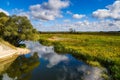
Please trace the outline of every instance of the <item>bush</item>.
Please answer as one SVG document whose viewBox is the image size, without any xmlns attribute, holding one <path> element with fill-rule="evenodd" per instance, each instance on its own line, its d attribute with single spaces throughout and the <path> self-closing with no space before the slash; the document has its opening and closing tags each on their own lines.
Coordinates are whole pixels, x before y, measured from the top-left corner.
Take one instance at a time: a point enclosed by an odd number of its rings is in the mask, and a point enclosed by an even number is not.
<svg viewBox="0 0 120 80">
<path fill-rule="evenodd" d="M 22 48 L 26 48 L 26 45 L 24 44 L 19 44 L 18 48 L 19 47 Z"/>
</svg>

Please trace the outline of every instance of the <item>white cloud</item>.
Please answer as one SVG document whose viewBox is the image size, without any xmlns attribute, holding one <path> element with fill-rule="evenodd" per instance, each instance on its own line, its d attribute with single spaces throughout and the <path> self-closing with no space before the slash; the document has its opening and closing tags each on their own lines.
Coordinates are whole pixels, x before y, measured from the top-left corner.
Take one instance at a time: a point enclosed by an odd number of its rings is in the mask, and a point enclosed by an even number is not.
<svg viewBox="0 0 120 80">
<path fill-rule="evenodd" d="M 22 9 L 18 9 L 16 8 L 12 10 L 12 13 L 17 15 L 18 16 L 26 16 L 29 20 L 30 18 L 30 13 L 28 12 L 26 12 Z"/>
<path fill-rule="evenodd" d="M 48 2 L 45 2 L 41 4 L 38 4 L 30 6 L 30 11 L 26 12 L 25 13 L 22 9 L 18 10 L 17 8 L 14 12 L 18 15 L 21 16 L 26 16 L 32 20 L 32 22 L 34 22 L 34 18 L 35 19 L 39 25 L 35 24 L 35 25 L 33 24 L 38 30 L 43 31 L 69 31 L 70 28 L 72 28 L 76 30 L 77 31 L 119 31 L 120 29 L 120 20 L 119 22 L 120 18 L 120 1 L 115 1 L 112 5 L 106 6 L 106 9 L 99 9 L 96 11 L 94 11 L 92 15 L 95 17 L 100 18 L 103 20 L 91 22 L 86 20 L 84 21 L 73 22 L 68 19 L 63 20 L 63 24 L 61 23 L 58 24 L 54 22 L 52 22 L 53 24 L 48 25 L 50 26 L 46 26 L 43 24 L 39 24 L 42 20 L 56 20 L 54 19 L 62 17 L 62 11 L 60 11 L 64 8 L 68 7 L 70 4 L 68 0 L 48 0 Z M 66 11 L 66 14 L 70 14 L 73 18 L 78 19 L 78 20 L 85 17 L 86 19 L 86 15 L 82 14 L 74 14 L 70 11 Z M 109 20 L 105 20 L 105 18 L 113 18 Z M 1 7 L 0 10 L 1 12 Z M 3 13 L 3 10 L 2 11 Z"/>
<path fill-rule="evenodd" d="M 120 30 L 120 26 L 118 25 L 120 25 L 120 21 L 116 21 L 112 20 L 113 21 L 109 20 L 104 20 L 98 21 L 90 22 L 86 20 L 83 21 L 73 22 L 70 23 L 58 24 L 51 26 L 46 27 L 44 26 L 39 26 L 39 29 L 37 30 L 44 31 L 69 31 L 70 28 L 72 28 L 76 30 L 77 31 L 119 31 Z"/>
<path fill-rule="evenodd" d="M 63 0 L 50 0 L 47 2 L 45 2 L 41 4 L 38 4 L 30 6 L 30 12 L 33 17 L 37 19 L 46 20 L 54 20 L 56 18 L 62 17 L 61 10 L 61 9 L 65 8 L 69 6 L 69 1 Z"/>
<path fill-rule="evenodd" d="M 30 18 L 29 12 L 22 12 L 17 15 L 19 16 L 26 16 L 29 20 Z"/>
<path fill-rule="evenodd" d="M 73 18 L 77 19 L 81 19 L 81 18 L 85 17 L 85 15 L 79 14 L 73 14 Z"/>
<path fill-rule="evenodd" d="M 69 6 L 69 1 L 63 0 L 49 0 L 48 3 L 44 3 L 44 6 L 47 8 L 54 10 L 58 10 Z"/>
<path fill-rule="evenodd" d="M 9 13 L 1 8 L 0 7 L 0 12 L 2 12 L 9 16 Z"/>
<path fill-rule="evenodd" d="M 100 9 L 98 10 L 94 12 L 93 11 L 93 16 L 99 18 L 105 18 L 110 17 L 109 12 L 108 10 L 104 9 Z"/>
<path fill-rule="evenodd" d="M 116 1 L 111 5 L 106 6 L 107 9 L 98 9 L 98 10 L 93 12 L 93 16 L 99 18 L 111 18 L 116 20 L 120 20 L 120 1 L 118 0 Z"/>
<path fill-rule="evenodd" d="M 65 23 L 67 23 L 71 21 L 70 19 L 67 19 L 63 20 Z"/>
<path fill-rule="evenodd" d="M 14 8 L 13 10 L 12 8 L 12 13 L 15 14 L 20 13 L 24 11 L 23 9 Z"/>
</svg>

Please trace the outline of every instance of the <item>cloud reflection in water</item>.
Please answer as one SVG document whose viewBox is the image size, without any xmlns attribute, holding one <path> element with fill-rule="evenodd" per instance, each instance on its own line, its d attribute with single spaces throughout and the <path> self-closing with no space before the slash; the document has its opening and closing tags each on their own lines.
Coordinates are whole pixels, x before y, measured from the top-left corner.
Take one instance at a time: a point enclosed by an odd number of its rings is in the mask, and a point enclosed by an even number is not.
<svg viewBox="0 0 120 80">
<path fill-rule="evenodd" d="M 27 44 L 27 49 L 28 47 L 31 51 L 31 54 L 34 54 L 34 52 L 38 52 L 38 56 L 41 58 L 45 58 L 44 59 L 49 61 L 49 65 L 48 63 L 47 67 L 50 68 L 56 65 L 62 61 L 68 61 L 68 57 L 65 55 L 60 55 L 55 53 L 53 47 L 54 46 L 49 46 L 49 47 L 41 45 L 39 42 L 25 41 L 26 46 Z"/>
<path fill-rule="evenodd" d="M 13 78 L 15 79 L 9 77 L 7 73 L 6 73 L 2 75 L 4 76 L 3 77 L 2 80 L 17 80 L 17 77 Z"/>
</svg>

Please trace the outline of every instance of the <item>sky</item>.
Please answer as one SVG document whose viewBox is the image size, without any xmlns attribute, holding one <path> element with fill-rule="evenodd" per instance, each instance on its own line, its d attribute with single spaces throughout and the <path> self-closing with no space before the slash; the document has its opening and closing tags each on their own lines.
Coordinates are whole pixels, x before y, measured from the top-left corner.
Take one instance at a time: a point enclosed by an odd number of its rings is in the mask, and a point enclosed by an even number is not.
<svg viewBox="0 0 120 80">
<path fill-rule="evenodd" d="M 77 31 L 120 31 L 120 0 L 0 0 L 0 12 L 4 12 L 6 14 L 10 16 L 15 15 L 13 14 L 20 16 L 26 16 L 31 22 L 34 28 L 35 28 L 40 31 L 69 31 L 71 28 Z"/>
</svg>

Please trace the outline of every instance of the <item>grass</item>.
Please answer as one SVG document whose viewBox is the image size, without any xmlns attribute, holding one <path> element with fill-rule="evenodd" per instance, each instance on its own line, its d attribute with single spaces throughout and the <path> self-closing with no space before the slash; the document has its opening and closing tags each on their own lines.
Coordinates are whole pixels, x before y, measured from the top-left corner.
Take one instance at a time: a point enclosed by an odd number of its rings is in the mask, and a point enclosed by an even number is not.
<svg viewBox="0 0 120 80">
<path fill-rule="evenodd" d="M 112 79 L 115 80 L 120 80 L 120 34 L 119 32 L 114 34 L 115 33 L 104 33 L 100 32 L 102 33 L 86 33 L 70 34 L 71 33 L 66 34 L 58 33 L 60 34 L 48 33 L 40 34 L 40 43 L 41 43 L 45 45 L 54 45 L 55 51 L 61 53 L 69 53 L 76 57 L 77 58 L 82 60 L 86 62 L 91 65 L 96 66 L 103 66 L 107 68 Z"/>
</svg>

